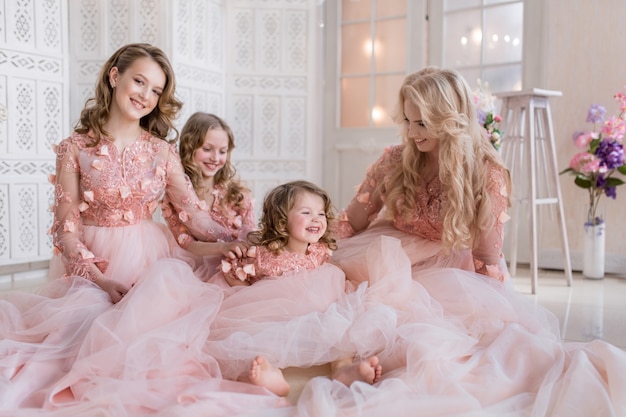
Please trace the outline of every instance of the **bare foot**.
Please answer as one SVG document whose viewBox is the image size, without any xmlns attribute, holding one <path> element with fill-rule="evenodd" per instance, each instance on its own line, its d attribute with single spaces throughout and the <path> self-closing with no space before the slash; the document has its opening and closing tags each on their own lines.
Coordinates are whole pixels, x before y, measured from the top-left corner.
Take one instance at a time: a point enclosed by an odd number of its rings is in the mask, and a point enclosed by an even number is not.
<svg viewBox="0 0 626 417">
<path fill-rule="evenodd" d="M 382 373 L 382 367 L 377 356 L 372 356 L 362 360 L 354 360 L 337 362 L 333 370 L 331 378 L 339 381 L 349 387 L 354 381 L 362 381 L 371 384 L 378 382 L 380 380 Z"/>
<path fill-rule="evenodd" d="M 261 356 L 258 356 L 252 361 L 248 377 L 249 376 L 250 383 L 264 387 L 268 389 L 275 394 L 281 396 L 287 396 L 290 391 L 290 387 L 279 368 L 276 368 L 267 362 L 265 358 Z"/>
</svg>

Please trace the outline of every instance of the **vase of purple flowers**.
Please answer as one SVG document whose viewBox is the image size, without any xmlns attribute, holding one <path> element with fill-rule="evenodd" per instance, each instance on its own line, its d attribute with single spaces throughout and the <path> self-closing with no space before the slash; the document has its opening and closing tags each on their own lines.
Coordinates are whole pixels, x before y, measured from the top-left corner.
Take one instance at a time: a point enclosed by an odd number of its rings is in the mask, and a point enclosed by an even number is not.
<svg viewBox="0 0 626 417">
<path fill-rule="evenodd" d="M 617 116 L 606 117 L 606 109 L 598 104 L 594 104 L 590 107 L 585 121 L 594 125 L 593 129 L 589 131 L 579 131 L 573 134 L 574 145 L 582 150 L 573 156 L 568 167 L 560 173 L 569 173 L 575 176 L 574 183 L 588 192 L 588 206 L 585 224 L 585 241 L 583 259 L 583 276 L 590 278 L 603 278 L 604 272 L 605 233 L 606 232 L 604 215 L 598 211 L 600 200 L 603 195 L 609 198 L 616 199 L 616 187 L 625 183 L 620 175 L 626 175 L 626 167 L 624 159 L 623 139 L 626 132 L 626 94 L 619 92 L 613 96 L 619 104 L 619 111 Z"/>
</svg>

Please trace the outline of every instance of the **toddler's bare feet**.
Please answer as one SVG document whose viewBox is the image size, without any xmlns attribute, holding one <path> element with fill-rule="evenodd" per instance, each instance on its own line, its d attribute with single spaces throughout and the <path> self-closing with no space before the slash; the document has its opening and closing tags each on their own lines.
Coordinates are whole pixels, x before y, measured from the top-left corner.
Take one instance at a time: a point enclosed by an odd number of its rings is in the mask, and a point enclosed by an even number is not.
<svg viewBox="0 0 626 417">
<path fill-rule="evenodd" d="M 337 362 L 333 370 L 331 378 L 339 381 L 349 387 L 354 381 L 362 381 L 371 384 L 378 382 L 380 380 L 382 373 L 382 367 L 377 356 L 372 356 L 362 360 L 346 360 Z"/>
<path fill-rule="evenodd" d="M 252 361 L 248 377 L 251 383 L 257 385 L 262 386 L 279 396 L 287 396 L 290 391 L 290 387 L 283 375 L 281 370 L 270 365 L 265 358 L 261 356 L 258 356 Z"/>
</svg>

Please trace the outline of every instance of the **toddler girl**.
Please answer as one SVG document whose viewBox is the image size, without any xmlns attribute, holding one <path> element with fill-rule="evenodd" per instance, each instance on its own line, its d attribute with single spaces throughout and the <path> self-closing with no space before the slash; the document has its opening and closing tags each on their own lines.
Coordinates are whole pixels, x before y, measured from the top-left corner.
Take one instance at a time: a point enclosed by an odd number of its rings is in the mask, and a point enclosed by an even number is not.
<svg viewBox="0 0 626 417">
<path fill-rule="evenodd" d="M 221 265 L 222 272 L 211 280 L 222 278 L 234 288 L 226 292 L 226 297 L 209 336 L 211 352 L 218 360 L 225 377 L 242 378 L 243 365 L 251 363 L 244 378 L 257 385 L 263 386 L 278 395 L 288 395 L 290 388 L 280 369 L 289 366 L 303 367 L 332 362 L 332 378 L 349 385 L 358 380 L 374 383 L 381 377 L 381 368 L 375 355 L 363 360 L 352 360 L 352 354 L 341 342 L 354 318 L 354 299 L 350 305 L 345 292 L 345 276 L 341 270 L 328 262 L 333 251 L 337 246 L 328 226 L 334 219 L 331 201 L 327 194 L 314 184 L 304 181 L 294 181 L 275 187 L 265 198 L 259 230 L 247 235 L 251 245 L 245 258 L 237 259 L 224 258 Z M 266 355 L 253 354 L 265 349 Z M 269 362 L 281 364 L 276 367 Z"/>
</svg>

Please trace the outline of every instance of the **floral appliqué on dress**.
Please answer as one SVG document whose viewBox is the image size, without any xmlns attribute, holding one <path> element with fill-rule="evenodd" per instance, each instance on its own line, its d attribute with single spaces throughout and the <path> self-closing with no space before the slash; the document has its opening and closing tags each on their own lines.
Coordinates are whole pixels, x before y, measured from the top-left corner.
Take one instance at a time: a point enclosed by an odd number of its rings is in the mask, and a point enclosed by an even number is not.
<svg viewBox="0 0 626 417">
<path fill-rule="evenodd" d="M 286 250 L 282 250 L 277 254 L 271 251 L 266 247 L 262 246 L 252 247 L 248 250 L 248 257 L 240 259 L 224 259 L 221 264 L 220 269 L 227 276 L 252 283 L 256 282 L 262 279 L 275 279 L 287 273 L 296 273 L 317 268 L 330 260 L 332 253 L 327 244 L 319 243 L 310 244 L 306 254 L 291 252 Z"/>
</svg>

